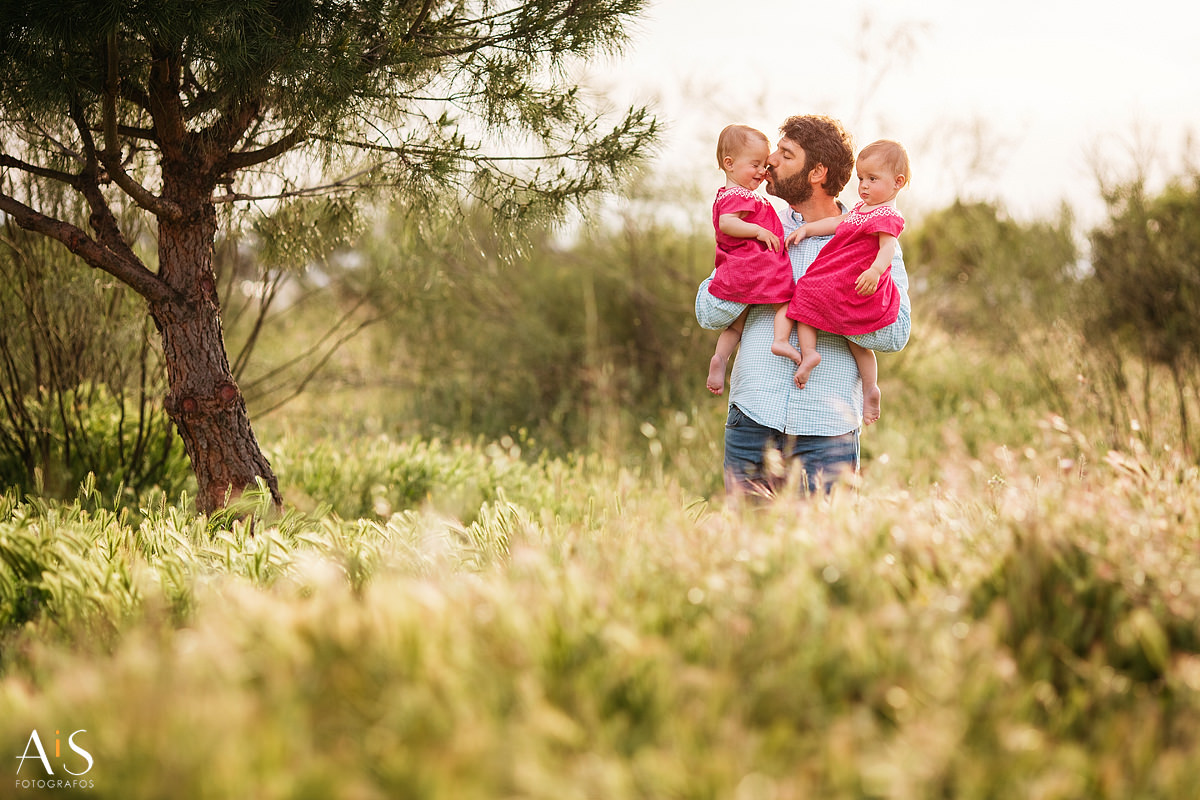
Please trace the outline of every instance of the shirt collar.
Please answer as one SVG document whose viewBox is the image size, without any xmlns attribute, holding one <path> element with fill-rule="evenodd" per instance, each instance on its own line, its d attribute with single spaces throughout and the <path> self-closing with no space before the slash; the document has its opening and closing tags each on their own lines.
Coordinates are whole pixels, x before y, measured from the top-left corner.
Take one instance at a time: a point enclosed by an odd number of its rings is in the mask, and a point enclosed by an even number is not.
<svg viewBox="0 0 1200 800">
<path fill-rule="evenodd" d="M 793 225 L 799 226 L 805 222 L 802 215 L 790 206 L 787 206 L 787 211 L 789 218 Z M 848 210 L 844 204 L 839 199 L 836 202 L 841 214 L 845 214 Z"/>
</svg>

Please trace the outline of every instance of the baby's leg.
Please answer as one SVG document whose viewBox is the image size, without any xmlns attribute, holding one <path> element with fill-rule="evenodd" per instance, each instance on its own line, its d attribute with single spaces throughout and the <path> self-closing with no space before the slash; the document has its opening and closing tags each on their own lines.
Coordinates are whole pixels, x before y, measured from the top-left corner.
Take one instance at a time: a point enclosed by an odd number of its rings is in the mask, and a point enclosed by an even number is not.
<svg viewBox="0 0 1200 800">
<path fill-rule="evenodd" d="M 864 406 L 863 413 L 863 421 L 865 425 L 869 425 L 877 421 L 881 414 L 881 394 L 878 384 L 878 370 L 876 354 L 872 350 L 862 347 L 852 341 L 846 340 L 856 361 L 862 381 Z"/>
<path fill-rule="evenodd" d="M 719 395 L 723 393 L 725 380 L 725 375 L 727 364 L 739 342 L 749 308 L 748 306 L 734 322 L 719 335 L 714 355 L 711 358 L 707 381 L 707 387 L 714 394 Z"/>
<path fill-rule="evenodd" d="M 797 322 L 796 327 L 801 357 L 794 378 L 797 388 L 804 389 L 812 370 L 821 362 L 821 357 L 816 348 L 817 330 L 811 326 L 804 323 Z"/>
<path fill-rule="evenodd" d="M 802 360 L 801 352 L 790 344 L 791 333 L 796 328 L 795 323 L 785 315 L 789 304 L 781 303 L 776 306 L 774 325 L 774 341 L 771 348 L 773 354 L 790 359 L 799 366 Z"/>
</svg>

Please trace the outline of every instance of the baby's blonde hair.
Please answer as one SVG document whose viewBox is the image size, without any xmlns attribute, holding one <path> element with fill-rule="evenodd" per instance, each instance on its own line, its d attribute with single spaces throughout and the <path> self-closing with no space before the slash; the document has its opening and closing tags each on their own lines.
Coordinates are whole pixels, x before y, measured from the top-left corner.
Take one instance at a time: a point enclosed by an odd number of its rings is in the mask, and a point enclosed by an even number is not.
<svg viewBox="0 0 1200 800">
<path fill-rule="evenodd" d="M 759 130 L 743 124 L 732 124 L 725 127 L 721 132 L 718 139 L 716 154 L 718 167 L 724 169 L 723 159 L 727 156 L 735 156 L 757 139 L 769 145 L 769 138 Z"/>
<path fill-rule="evenodd" d="M 909 183 L 912 178 L 909 158 L 905 149 L 901 144 L 893 140 L 884 139 L 873 142 L 862 149 L 857 157 L 859 161 L 868 158 L 878 159 L 884 167 L 896 175 L 903 175 Z"/>
</svg>

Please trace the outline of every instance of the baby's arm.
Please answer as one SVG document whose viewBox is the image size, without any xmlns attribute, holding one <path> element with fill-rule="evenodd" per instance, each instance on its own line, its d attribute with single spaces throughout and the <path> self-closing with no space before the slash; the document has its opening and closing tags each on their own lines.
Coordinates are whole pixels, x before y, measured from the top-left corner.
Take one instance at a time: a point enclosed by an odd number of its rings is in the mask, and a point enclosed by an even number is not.
<svg viewBox="0 0 1200 800">
<path fill-rule="evenodd" d="M 831 236 L 835 233 L 837 226 L 845 219 L 846 213 L 837 216 L 825 218 L 806 223 L 800 226 L 789 235 L 786 240 L 787 245 L 795 244 L 807 237 L 818 236 Z"/>
<path fill-rule="evenodd" d="M 887 267 L 891 264 L 897 248 L 897 238 L 889 234 L 882 233 L 878 235 L 879 243 L 879 250 L 870 267 L 858 276 L 855 286 L 856 292 L 861 296 L 871 295 L 876 291 L 879 281 Z"/>
<path fill-rule="evenodd" d="M 911 305 L 908 293 L 909 282 L 902 252 L 902 246 L 898 244 L 891 266 L 891 280 L 900 294 L 900 309 L 896 321 L 885 327 L 867 334 L 856 335 L 847 337 L 861 346 L 879 352 L 898 352 L 904 349 L 910 338 L 912 323 Z M 727 325 L 737 314 L 732 314 L 723 322 Z"/>
<path fill-rule="evenodd" d="M 764 243 L 768 250 L 775 252 L 780 249 L 780 240 L 775 234 L 759 225 L 745 221 L 742 217 L 749 212 L 721 214 L 718 219 L 718 226 L 722 233 L 737 238 L 756 239 Z"/>
</svg>

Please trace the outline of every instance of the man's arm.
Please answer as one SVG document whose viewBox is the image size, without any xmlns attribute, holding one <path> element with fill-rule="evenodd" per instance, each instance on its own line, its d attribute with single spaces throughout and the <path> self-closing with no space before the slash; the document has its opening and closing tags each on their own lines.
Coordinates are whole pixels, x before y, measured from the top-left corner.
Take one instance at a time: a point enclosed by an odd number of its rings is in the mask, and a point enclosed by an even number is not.
<svg viewBox="0 0 1200 800">
<path fill-rule="evenodd" d="M 722 330 L 728 327 L 742 312 L 746 308 L 745 304 L 719 299 L 710 294 L 708 290 L 716 271 L 700 284 L 697 293 L 695 307 L 696 318 L 701 327 L 710 330 Z"/>
<path fill-rule="evenodd" d="M 908 342 L 911 331 L 911 306 L 908 291 L 909 282 L 900 246 L 898 242 L 892 261 L 892 278 L 900 294 L 900 310 L 896 321 L 884 328 L 870 333 L 846 337 L 863 347 L 879 352 L 897 352 L 903 349 Z"/>
</svg>

